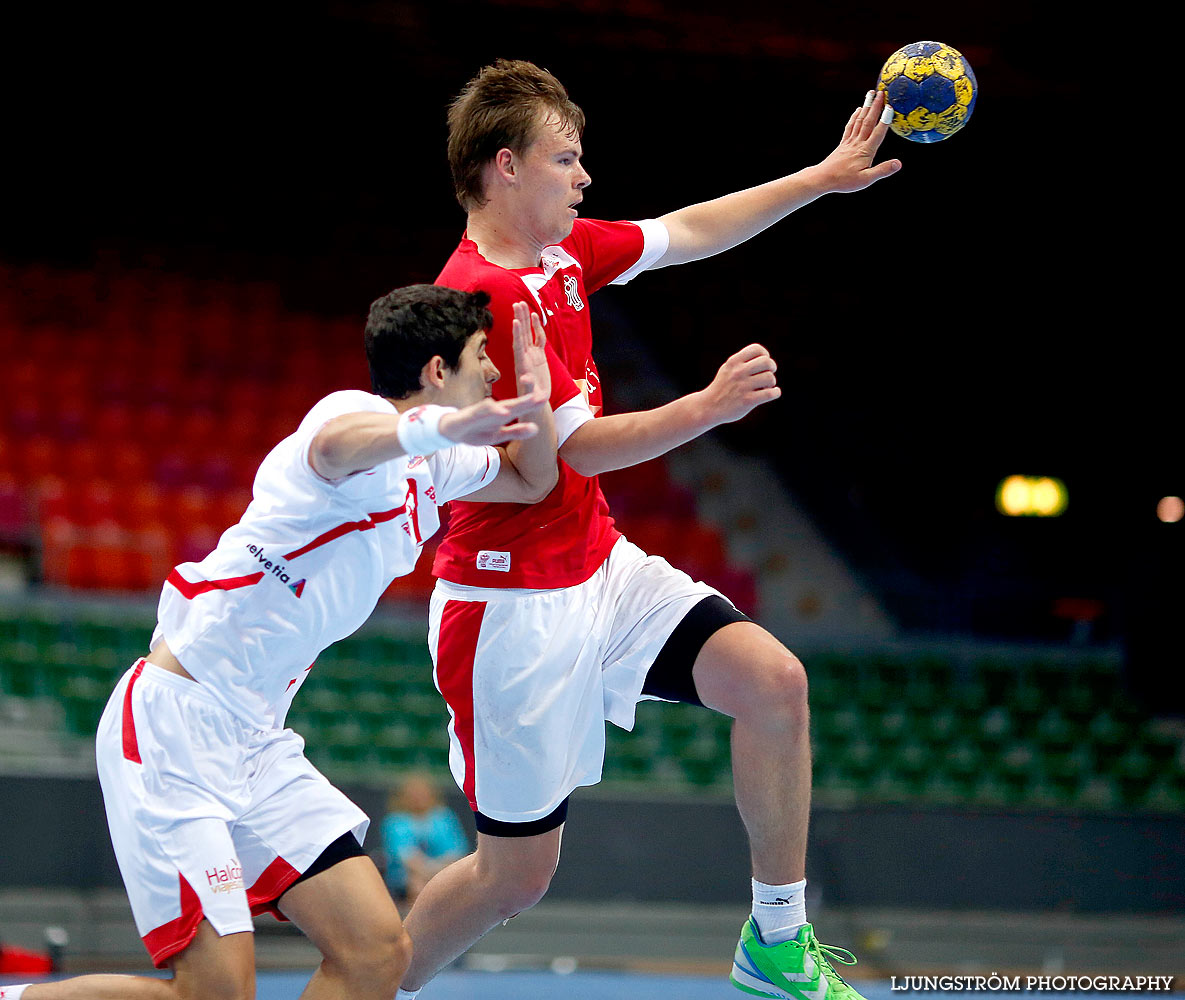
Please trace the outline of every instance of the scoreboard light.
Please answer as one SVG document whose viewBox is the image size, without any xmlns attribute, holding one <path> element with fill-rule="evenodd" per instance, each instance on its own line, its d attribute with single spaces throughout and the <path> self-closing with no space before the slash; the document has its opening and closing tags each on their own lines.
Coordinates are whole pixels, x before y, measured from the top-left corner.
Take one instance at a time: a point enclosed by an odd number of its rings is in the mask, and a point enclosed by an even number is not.
<svg viewBox="0 0 1185 1000">
<path fill-rule="evenodd" d="M 1068 505 L 1068 492 L 1064 483 L 1058 478 L 1012 475 L 1001 481 L 996 492 L 996 508 L 1006 516 L 1056 517 L 1064 513 Z"/>
</svg>

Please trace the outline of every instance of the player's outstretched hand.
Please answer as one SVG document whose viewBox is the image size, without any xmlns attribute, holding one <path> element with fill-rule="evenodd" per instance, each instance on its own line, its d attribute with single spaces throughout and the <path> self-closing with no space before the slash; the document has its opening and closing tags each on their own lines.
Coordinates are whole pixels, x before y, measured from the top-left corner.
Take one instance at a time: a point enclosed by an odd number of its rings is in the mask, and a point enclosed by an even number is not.
<svg viewBox="0 0 1185 1000">
<path fill-rule="evenodd" d="M 531 312 L 526 302 L 516 302 L 513 306 L 514 316 L 512 324 L 513 349 L 519 394 L 542 394 L 541 403 L 550 399 L 551 383 L 546 348 L 546 336 L 540 315 Z"/>
<path fill-rule="evenodd" d="M 828 190 L 837 193 L 849 193 L 861 190 L 901 169 L 901 161 L 896 159 L 887 160 L 875 165 L 873 161 L 888 131 L 891 112 L 885 113 L 886 94 L 880 90 L 874 96 L 871 102 L 853 112 L 849 120 L 841 141 L 834 151 L 817 166 L 825 175 Z"/>
<path fill-rule="evenodd" d="M 776 383 L 776 363 L 766 348 L 752 343 L 728 358 L 704 393 L 714 424 L 733 422 L 743 417 L 757 406 L 781 397 L 781 390 Z"/>
<path fill-rule="evenodd" d="M 538 425 L 532 422 L 512 423 L 518 418 L 536 409 L 549 395 L 533 391 L 524 395 L 507 400 L 486 399 L 442 416 L 438 426 L 440 433 L 455 442 L 473 445 L 493 445 L 512 440 L 520 440 L 532 437 L 538 432 Z"/>
</svg>

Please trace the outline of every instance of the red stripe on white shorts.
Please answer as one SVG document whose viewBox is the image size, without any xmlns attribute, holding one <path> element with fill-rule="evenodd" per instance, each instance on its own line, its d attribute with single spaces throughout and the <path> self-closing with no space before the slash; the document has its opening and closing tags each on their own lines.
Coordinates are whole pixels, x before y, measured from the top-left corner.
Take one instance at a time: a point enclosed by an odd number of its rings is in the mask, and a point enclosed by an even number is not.
<svg viewBox="0 0 1185 1000">
<path fill-rule="evenodd" d="M 143 941 L 156 968 L 166 968 L 169 959 L 186 948 L 193 940 L 204 915 L 199 897 L 187 880 L 179 872 L 179 898 L 181 915 L 143 936 Z"/>
<path fill-rule="evenodd" d="M 132 706 L 132 699 L 133 687 L 143 671 L 145 661 L 142 657 L 136 664 L 125 691 L 122 720 L 122 749 L 124 758 L 138 764 L 142 763 L 138 747 L 138 743 Z"/>
<path fill-rule="evenodd" d="M 247 899 L 252 915 L 271 913 L 278 919 L 286 921 L 288 918 L 281 913 L 275 904 L 278 898 L 300 877 L 300 873 L 282 857 L 277 857 L 261 874 L 254 884 L 246 890 Z"/>
<path fill-rule="evenodd" d="M 473 811 L 478 809 L 475 790 L 473 675 L 476 647 L 486 607 L 486 602 L 448 601 L 442 613 L 437 650 L 437 677 L 441 692 L 454 716 L 454 731 L 462 750 L 465 768 L 463 790 Z"/>
</svg>

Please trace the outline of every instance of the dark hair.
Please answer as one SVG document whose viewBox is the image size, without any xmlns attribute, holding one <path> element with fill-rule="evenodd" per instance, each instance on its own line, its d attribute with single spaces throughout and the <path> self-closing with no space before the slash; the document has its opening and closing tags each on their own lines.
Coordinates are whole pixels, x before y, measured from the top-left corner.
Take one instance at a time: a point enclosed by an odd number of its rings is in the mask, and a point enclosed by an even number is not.
<svg viewBox="0 0 1185 1000">
<path fill-rule="evenodd" d="M 384 397 L 402 399 L 423 388 L 421 381 L 422 368 L 438 354 L 449 370 L 456 370 L 465 344 L 474 333 L 492 328 L 493 318 L 487 307 L 491 298 L 484 292 L 464 292 L 440 286 L 419 284 L 396 289 L 371 304 L 365 330 L 365 346 L 373 391 Z"/>
<path fill-rule="evenodd" d="M 493 65 L 485 67 L 468 82 L 449 108 L 448 158 L 457 198 L 463 209 L 480 208 L 485 202 L 482 177 L 483 168 L 504 147 L 520 154 L 532 143 L 540 111 L 556 116 L 561 127 L 579 136 L 584 132 L 585 114 L 570 98 L 561 82 L 549 72 L 528 61 L 499 59 Z"/>
</svg>

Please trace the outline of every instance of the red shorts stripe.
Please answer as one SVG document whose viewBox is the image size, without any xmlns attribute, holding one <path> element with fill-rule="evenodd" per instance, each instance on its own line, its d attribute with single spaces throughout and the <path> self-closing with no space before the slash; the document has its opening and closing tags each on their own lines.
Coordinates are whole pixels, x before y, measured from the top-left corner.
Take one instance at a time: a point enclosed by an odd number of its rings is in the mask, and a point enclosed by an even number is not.
<svg viewBox="0 0 1185 1000">
<path fill-rule="evenodd" d="M 179 873 L 179 879 L 181 915 L 144 935 L 143 940 L 156 968 L 166 968 L 169 959 L 189 946 L 196 935 L 198 927 L 204 917 L 199 897 L 185 878 Z"/>
<path fill-rule="evenodd" d="M 174 568 L 169 575 L 166 581 L 176 588 L 186 600 L 191 600 L 197 596 L 216 590 L 231 590 L 253 585 L 261 581 L 264 575 L 263 571 L 240 577 L 209 581 L 201 581 L 194 583 L 187 582 Z"/>
<path fill-rule="evenodd" d="M 441 692 L 454 716 L 454 731 L 462 749 L 465 768 L 463 790 L 473 811 L 478 809 L 475 790 L 473 675 L 476 647 L 486 607 L 486 602 L 448 601 L 442 613 L 437 650 L 437 678 Z"/>
<path fill-rule="evenodd" d="M 281 857 L 277 857 L 264 871 L 252 886 L 247 889 L 247 899 L 252 915 L 256 916 L 265 913 L 270 913 L 280 920 L 285 921 L 289 919 L 281 913 L 276 905 L 278 898 L 301 876 L 299 872 Z"/>
<path fill-rule="evenodd" d="M 142 657 L 136 664 L 126 690 L 123 704 L 122 727 L 122 748 L 124 758 L 138 764 L 143 764 L 138 748 L 138 743 L 132 706 L 133 687 L 140 676 L 146 662 Z"/>
</svg>

